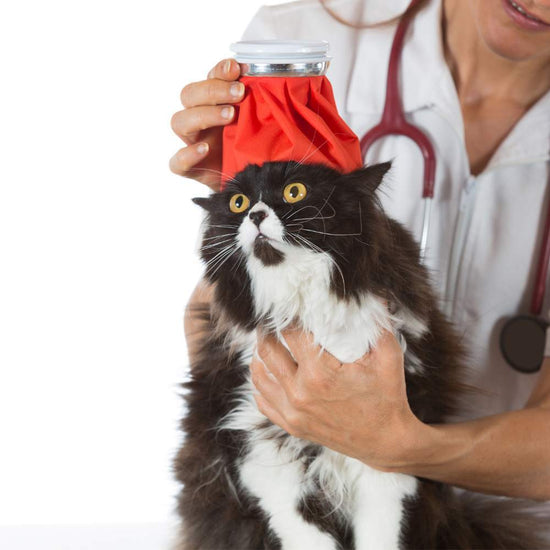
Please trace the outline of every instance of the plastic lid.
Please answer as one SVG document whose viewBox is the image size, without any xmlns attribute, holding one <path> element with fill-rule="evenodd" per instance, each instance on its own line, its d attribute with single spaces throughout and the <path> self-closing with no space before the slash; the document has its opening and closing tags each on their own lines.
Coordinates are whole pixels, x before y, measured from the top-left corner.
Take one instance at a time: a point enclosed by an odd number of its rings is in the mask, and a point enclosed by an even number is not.
<svg viewBox="0 0 550 550">
<path fill-rule="evenodd" d="M 329 61 L 331 59 L 328 55 L 329 45 L 328 41 L 293 41 L 266 40 L 262 41 L 244 41 L 233 43 L 230 47 L 231 51 L 235 53 L 235 59 L 241 63 L 273 63 L 277 64 L 294 63 L 313 63 Z"/>
</svg>

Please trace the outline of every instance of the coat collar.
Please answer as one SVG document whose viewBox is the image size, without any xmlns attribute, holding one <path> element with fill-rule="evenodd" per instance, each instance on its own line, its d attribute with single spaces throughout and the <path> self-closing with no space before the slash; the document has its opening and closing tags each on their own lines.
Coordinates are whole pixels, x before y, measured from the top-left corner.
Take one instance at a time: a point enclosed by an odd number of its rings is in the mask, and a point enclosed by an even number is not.
<svg viewBox="0 0 550 550">
<path fill-rule="evenodd" d="M 441 26 L 442 0 L 433 0 L 419 12 L 411 23 L 406 36 L 400 68 L 403 107 L 407 114 L 425 108 L 433 108 L 446 118 L 460 136 L 464 139 L 464 125 L 458 98 L 452 77 L 444 56 Z M 384 104 L 388 61 L 396 25 L 382 26 L 360 32 L 357 54 L 359 62 L 355 63 L 351 78 L 346 107 L 349 114 L 363 114 L 371 118 L 382 114 Z M 487 168 L 493 168 L 500 165 L 546 160 L 550 160 L 550 91 L 533 106 L 513 129 L 495 153 Z"/>
</svg>

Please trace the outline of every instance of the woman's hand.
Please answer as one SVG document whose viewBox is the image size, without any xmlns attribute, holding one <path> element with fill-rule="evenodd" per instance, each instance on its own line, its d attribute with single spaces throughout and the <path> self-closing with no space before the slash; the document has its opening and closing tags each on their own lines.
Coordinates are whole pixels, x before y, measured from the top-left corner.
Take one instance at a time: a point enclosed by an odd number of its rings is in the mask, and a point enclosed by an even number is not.
<svg viewBox="0 0 550 550">
<path fill-rule="evenodd" d="M 411 459 L 410 454 L 421 439 L 424 445 L 429 427 L 420 422 L 411 411 L 407 400 L 402 351 L 394 335 L 387 331 L 382 334 L 374 350 L 352 363 L 342 363 L 333 356 L 315 345 L 311 335 L 296 331 L 285 331 L 283 335 L 291 353 L 273 336 L 260 336 L 256 355 L 251 363 L 252 379 L 258 391 L 255 398 L 260 411 L 276 424 L 292 435 L 318 443 L 355 458 L 384 471 L 396 471 Z"/>
<path fill-rule="evenodd" d="M 222 128 L 233 120 L 235 113 L 233 105 L 241 100 L 244 94 L 244 85 L 236 81 L 240 75 L 240 66 L 235 60 L 227 59 L 217 64 L 210 72 L 206 80 L 190 84 L 184 87 L 181 93 L 181 101 L 185 109 L 174 114 L 171 121 L 172 130 L 188 145 L 176 153 L 170 160 L 170 169 L 175 173 L 201 182 L 215 190 L 219 190 L 222 161 Z"/>
</svg>

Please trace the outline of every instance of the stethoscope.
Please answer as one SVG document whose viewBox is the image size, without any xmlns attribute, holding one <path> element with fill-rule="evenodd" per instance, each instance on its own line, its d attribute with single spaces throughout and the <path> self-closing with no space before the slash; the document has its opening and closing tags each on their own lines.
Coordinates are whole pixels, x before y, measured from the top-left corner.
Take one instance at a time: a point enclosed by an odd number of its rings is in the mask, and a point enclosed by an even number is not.
<svg viewBox="0 0 550 550">
<path fill-rule="evenodd" d="M 420 247 L 421 258 L 424 260 L 430 226 L 430 219 L 434 190 L 436 163 L 435 151 L 429 138 L 417 127 L 409 123 L 405 117 L 398 83 L 399 71 L 399 64 L 403 47 L 404 38 L 411 19 L 411 10 L 422 0 L 412 0 L 405 15 L 401 17 L 392 44 L 388 69 L 384 110 L 380 122 L 366 133 L 361 140 L 361 150 L 364 159 L 371 145 L 380 138 L 392 135 L 401 135 L 409 138 L 420 148 L 424 161 L 424 177 L 422 194 L 424 205 L 422 229 Z M 546 342 L 546 332 L 550 324 L 540 317 L 546 285 L 546 280 L 550 256 L 550 200 L 548 206 L 541 249 L 538 260 L 536 280 L 530 307 L 530 314 L 516 315 L 506 321 L 500 333 L 500 345 L 502 353 L 509 365 L 520 372 L 531 373 L 539 370 L 543 361 Z"/>
</svg>

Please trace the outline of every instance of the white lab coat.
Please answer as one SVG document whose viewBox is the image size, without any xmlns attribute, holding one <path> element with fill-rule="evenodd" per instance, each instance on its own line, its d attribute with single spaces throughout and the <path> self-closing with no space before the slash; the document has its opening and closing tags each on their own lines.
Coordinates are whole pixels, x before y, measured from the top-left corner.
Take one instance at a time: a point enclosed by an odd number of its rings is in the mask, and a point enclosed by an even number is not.
<svg viewBox="0 0 550 550">
<path fill-rule="evenodd" d="M 504 362 L 499 349 L 499 333 L 504 319 L 519 312 L 528 313 L 546 211 L 550 129 L 550 93 L 541 99 L 520 121 L 500 146 L 483 173 L 475 177 L 471 175 L 464 140 L 463 121 L 454 83 L 443 56 L 440 19 L 441 0 L 433 0 L 412 22 L 406 38 L 401 66 L 403 104 L 409 120 L 420 127 L 431 139 L 437 154 L 436 184 L 426 262 L 432 271 L 434 283 L 440 292 L 442 306 L 466 340 L 470 355 L 471 372 L 469 381 L 489 392 L 471 400 L 460 417 L 466 419 L 521 408 L 531 392 L 538 375 L 517 373 Z M 329 40 L 333 59 L 328 74 L 334 88 L 337 104 L 342 116 L 360 137 L 380 119 L 384 103 L 387 66 L 395 25 L 357 31 L 338 23 L 325 12 L 317 0 L 302 0 L 297 2 L 262 8 L 248 27 L 244 39 L 277 39 Z M 423 161 L 415 145 L 403 137 L 391 137 L 374 144 L 368 162 L 394 159 L 394 164 L 380 195 L 387 213 L 404 224 L 420 238 L 423 211 L 421 198 Z M 388 10 L 403 10 L 407 2 L 384 2 L 367 0 L 367 10 L 382 19 Z M 355 0 L 335 0 L 329 4 L 339 12 L 351 12 L 359 3 Z M 546 295 L 543 313 L 548 311 L 550 300 Z"/>
</svg>

